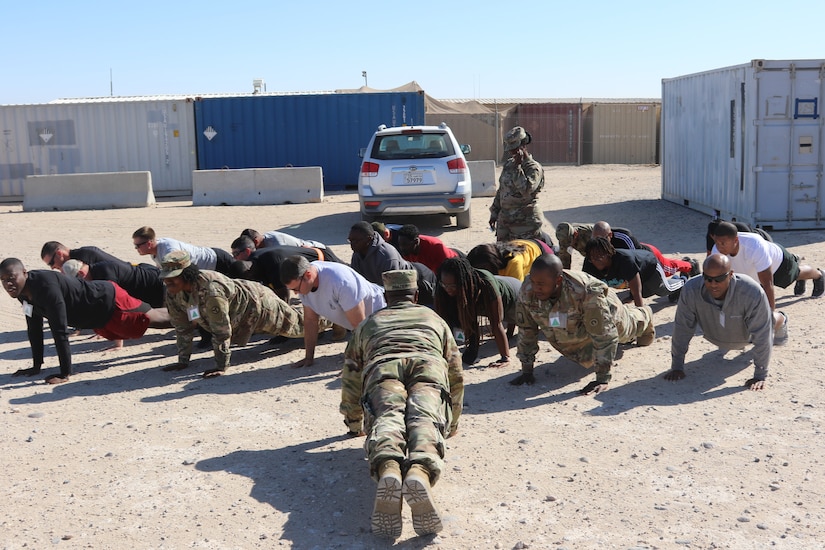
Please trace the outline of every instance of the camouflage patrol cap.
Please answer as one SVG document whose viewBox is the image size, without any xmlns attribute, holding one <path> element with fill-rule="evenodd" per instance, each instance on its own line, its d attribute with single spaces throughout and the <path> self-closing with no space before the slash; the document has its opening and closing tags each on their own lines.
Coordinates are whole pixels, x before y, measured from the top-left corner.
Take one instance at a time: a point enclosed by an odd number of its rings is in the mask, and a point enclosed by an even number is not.
<svg viewBox="0 0 825 550">
<path fill-rule="evenodd" d="M 162 270 L 160 274 L 160 278 L 169 278 L 179 276 L 183 270 L 191 264 L 190 257 L 187 251 L 181 250 L 175 250 L 167 254 L 162 258 L 161 267 Z"/>
<path fill-rule="evenodd" d="M 510 151 L 516 149 L 520 146 L 529 144 L 531 140 L 531 136 L 525 131 L 523 127 L 516 126 L 507 133 L 504 138 L 504 147 L 506 151 Z"/>
<path fill-rule="evenodd" d="M 392 270 L 383 273 L 382 276 L 383 284 L 385 291 L 392 291 L 413 290 L 417 290 L 417 272 L 414 270 Z"/>
</svg>

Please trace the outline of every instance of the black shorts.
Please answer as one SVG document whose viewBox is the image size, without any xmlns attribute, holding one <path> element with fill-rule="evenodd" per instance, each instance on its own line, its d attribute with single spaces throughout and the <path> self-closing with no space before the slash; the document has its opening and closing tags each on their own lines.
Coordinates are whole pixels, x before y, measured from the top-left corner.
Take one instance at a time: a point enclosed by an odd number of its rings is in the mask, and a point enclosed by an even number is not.
<svg viewBox="0 0 825 550">
<path fill-rule="evenodd" d="M 783 288 L 786 288 L 796 281 L 800 273 L 798 257 L 791 253 L 780 244 L 774 243 L 781 248 L 783 254 L 783 258 L 779 267 L 773 275 L 773 285 Z"/>
</svg>

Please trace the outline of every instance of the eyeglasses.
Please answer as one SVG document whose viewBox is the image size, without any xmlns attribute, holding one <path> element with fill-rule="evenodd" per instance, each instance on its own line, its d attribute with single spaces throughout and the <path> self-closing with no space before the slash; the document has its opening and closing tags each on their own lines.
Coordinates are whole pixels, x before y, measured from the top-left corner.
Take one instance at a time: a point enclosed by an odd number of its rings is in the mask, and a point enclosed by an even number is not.
<svg viewBox="0 0 825 550">
<path fill-rule="evenodd" d="M 721 275 L 715 276 L 711 276 L 704 274 L 702 275 L 705 282 L 710 282 L 721 283 L 725 281 L 729 276 L 731 272 L 729 271 Z"/>
<path fill-rule="evenodd" d="M 138 249 L 150 242 L 149 240 L 138 243 L 135 243 L 134 246 L 135 249 Z"/>
<path fill-rule="evenodd" d="M 454 284 L 450 284 L 446 283 L 440 281 L 439 284 L 444 290 L 454 290 L 458 288 L 458 285 L 453 283 Z"/>
<path fill-rule="evenodd" d="M 602 263 L 607 261 L 611 257 L 608 255 L 594 255 L 589 258 L 591 263 Z"/>
<path fill-rule="evenodd" d="M 301 287 L 304 281 L 304 277 L 302 276 L 296 279 L 297 283 L 298 284 L 293 287 L 289 286 L 286 287 L 291 291 L 296 292 L 300 294 Z"/>
</svg>

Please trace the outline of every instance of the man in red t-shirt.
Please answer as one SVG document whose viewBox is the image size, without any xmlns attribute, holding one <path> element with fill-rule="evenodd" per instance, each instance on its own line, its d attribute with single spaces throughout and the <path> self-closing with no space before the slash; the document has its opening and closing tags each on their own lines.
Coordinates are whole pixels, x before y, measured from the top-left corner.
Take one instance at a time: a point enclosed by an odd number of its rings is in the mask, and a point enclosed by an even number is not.
<svg viewBox="0 0 825 550">
<path fill-rule="evenodd" d="M 457 251 L 448 247 L 439 238 L 420 234 L 418 228 L 412 224 L 406 224 L 398 230 L 398 249 L 405 260 L 422 263 L 435 273 L 446 259 L 460 256 Z"/>
</svg>

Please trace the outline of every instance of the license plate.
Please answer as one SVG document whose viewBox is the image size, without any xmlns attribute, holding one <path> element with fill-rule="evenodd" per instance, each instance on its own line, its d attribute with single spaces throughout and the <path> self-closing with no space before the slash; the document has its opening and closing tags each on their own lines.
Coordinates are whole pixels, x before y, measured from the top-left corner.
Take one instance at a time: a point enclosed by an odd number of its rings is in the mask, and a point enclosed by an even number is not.
<svg viewBox="0 0 825 550">
<path fill-rule="evenodd" d="M 423 183 L 423 174 L 416 172 L 406 172 L 404 175 L 404 181 L 406 185 L 410 185 L 421 184 Z"/>
</svg>

